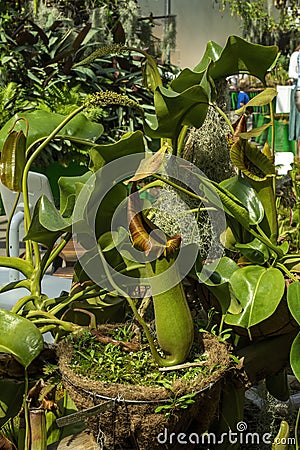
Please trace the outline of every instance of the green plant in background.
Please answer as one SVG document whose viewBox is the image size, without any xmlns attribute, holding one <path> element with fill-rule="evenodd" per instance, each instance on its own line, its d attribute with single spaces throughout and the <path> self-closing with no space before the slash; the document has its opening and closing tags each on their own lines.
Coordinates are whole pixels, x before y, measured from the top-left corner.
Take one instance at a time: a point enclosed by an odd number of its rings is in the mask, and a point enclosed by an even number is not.
<svg viewBox="0 0 300 450">
<path fill-rule="evenodd" d="M 219 6 L 222 12 L 228 7 L 232 16 L 241 18 L 241 27 L 243 31 L 243 37 L 254 43 L 266 45 L 274 44 L 278 45 L 281 51 L 285 54 L 298 45 L 299 37 L 299 28 L 296 19 L 298 15 L 298 0 L 285 1 L 269 0 L 252 0 L 245 2 L 241 0 L 214 0 Z M 289 6 L 291 10 L 288 12 L 287 10 Z"/>
<path fill-rule="evenodd" d="M 151 108 L 152 98 L 147 89 L 143 84 L 143 79 L 140 69 L 144 57 L 139 54 L 139 61 L 127 57 L 128 50 L 124 54 L 113 53 L 109 47 L 103 49 L 89 66 L 81 62 L 94 48 L 103 47 L 103 42 L 95 41 L 95 31 L 89 23 L 79 29 L 71 22 L 56 18 L 50 15 L 46 24 L 39 24 L 31 20 L 19 18 L 8 27 L 3 25 L 0 31 L 1 38 L 0 47 L 1 72 L 0 81 L 4 89 L 12 89 L 10 83 L 15 83 L 15 96 L 21 100 L 17 103 L 15 99 L 6 106 L 14 108 L 11 113 L 36 109 L 37 107 L 61 114 L 67 114 L 79 105 L 87 94 L 97 91 L 112 90 L 138 100 L 143 106 Z M 121 105 L 110 105 L 105 110 L 98 108 L 89 111 L 89 117 L 96 121 L 101 122 L 105 130 L 105 134 L 110 136 L 111 142 L 118 140 L 125 132 L 143 128 L 143 122 L 141 118 Z M 67 142 L 58 141 L 50 143 L 41 160 L 36 160 L 36 165 L 42 167 L 56 161 L 66 165 L 71 161 L 76 161 L 87 165 L 87 157 L 79 148 Z M 162 76 L 169 71 L 176 68 L 161 66 Z M 6 121 L 7 115 L 3 115 L 0 120 L 2 126 Z"/>
</svg>

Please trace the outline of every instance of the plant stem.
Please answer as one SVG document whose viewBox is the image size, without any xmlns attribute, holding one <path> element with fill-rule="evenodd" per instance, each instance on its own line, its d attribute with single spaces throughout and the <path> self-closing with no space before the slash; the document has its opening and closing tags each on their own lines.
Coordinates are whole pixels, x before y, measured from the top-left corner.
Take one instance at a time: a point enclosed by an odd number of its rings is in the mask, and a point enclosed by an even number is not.
<svg viewBox="0 0 300 450">
<path fill-rule="evenodd" d="M 46 273 L 45 272 L 53 262 L 55 259 L 64 248 L 66 245 L 70 240 L 72 236 L 72 234 L 73 233 L 70 232 L 66 233 L 65 237 L 61 239 L 61 242 L 53 249 L 51 249 L 50 255 L 49 255 L 46 257 L 45 258 L 44 266 L 42 270 L 42 274 Z"/>
<path fill-rule="evenodd" d="M 234 134 L 234 129 L 231 122 L 229 118 L 226 114 L 218 105 L 210 103 L 209 105 L 216 109 L 216 110 L 223 118 L 229 127 L 231 131 L 232 134 Z"/>
<path fill-rule="evenodd" d="M 25 378 L 24 397 L 23 406 L 24 410 L 25 422 L 25 435 L 24 450 L 29 450 L 29 434 L 30 430 L 29 429 L 30 425 L 29 418 L 29 412 L 27 400 L 29 381 L 28 375 L 27 368 L 25 368 Z"/>
<path fill-rule="evenodd" d="M 56 318 L 56 317 L 49 313 L 44 311 L 31 311 L 25 316 L 29 319 L 33 319 L 32 321 L 37 325 L 44 323 L 48 325 L 52 325 L 57 326 L 62 328 L 66 331 L 69 332 L 75 332 L 81 330 L 82 328 L 81 326 L 65 321 Z M 35 317 L 39 317 L 41 318 L 34 319 L 34 316 Z"/>
<path fill-rule="evenodd" d="M 114 289 L 119 293 L 126 299 L 130 306 L 135 317 L 139 323 L 142 327 L 148 341 L 152 355 L 155 361 L 160 365 L 162 365 L 163 359 L 159 354 L 155 346 L 153 338 L 146 323 L 139 313 L 136 307 L 135 303 L 130 296 L 118 286 L 117 286 L 107 268 L 107 264 L 105 259 L 100 249 L 99 251 L 100 257 L 108 280 Z"/>
<path fill-rule="evenodd" d="M 177 148 L 177 156 L 181 157 L 180 156 L 182 153 L 182 151 L 184 144 L 187 133 L 189 129 L 189 127 L 185 125 L 186 126 L 183 126 L 178 137 Z"/>
<path fill-rule="evenodd" d="M 148 189 L 155 187 L 159 187 L 163 188 L 164 186 L 164 182 L 158 180 L 149 183 L 139 189 L 138 192 L 141 193 L 147 190 Z"/>
<path fill-rule="evenodd" d="M 97 294 L 93 293 L 93 295 L 89 296 L 86 294 L 90 291 L 94 289 L 98 286 L 95 284 L 84 289 L 84 291 L 78 292 L 76 294 L 66 297 L 66 298 L 59 301 L 59 304 L 55 305 L 53 308 L 48 311 L 51 315 L 55 316 L 58 313 L 68 305 L 74 301 L 78 300 L 78 299 L 82 300 L 86 297 L 87 298 L 93 298 L 97 296 L 97 295 L 101 295 L 101 294 L 106 291 L 102 290 L 100 290 Z M 52 299 L 47 299 L 47 301 L 51 300 Z"/>
<path fill-rule="evenodd" d="M 17 301 L 11 310 L 11 312 L 15 313 L 15 314 L 19 313 L 24 306 L 30 301 L 33 301 L 33 297 L 32 295 L 28 295 L 23 297 Z"/>
<path fill-rule="evenodd" d="M 30 279 L 32 275 L 33 271 L 33 267 L 32 266 L 29 262 L 17 257 L 14 257 L 0 256 L 0 266 L 15 269 L 21 272 L 25 277 Z"/>
<path fill-rule="evenodd" d="M 276 264 L 277 268 L 278 267 L 292 280 L 296 282 L 299 282 L 298 278 L 293 275 L 286 267 L 286 266 L 278 262 Z"/>
<path fill-rule="evenodd" d="M 29 232 L 28 231 L 31 220 L 30 213 L 29 201 L 28 190 L 28 174 L 30 169 L 33 162 L 41 152 L 66 124 L 86 107 L 85 105 L 82 105 L 68 115 L 49 135 L 38 147 L 29 158 L 24 168 L 22 182 L 22 188 L 24 203 L 24 223 L 25 233 Z M 34 248 L 35 252 L 35 268 L 40 264 L 40 255 L 39 248 L 37 243 L 33 243 Z M 26 255 L 31 261 L 30 253 L 31 241 L 26 241 Z"/>
<path fill-rule="evenodd" d="M 272 100 L 269 104 L 270 109 L 271 127 L 271 151 L 272 161 L 274 164 L 274 159 L 275 137 L 275 118 L 273 104 Z"/>
<path fill-rule="evenodd" d="M 153 177 L 164 182 L 165 183 L 181 191 L 187 195 L 188 195 L 191 197 L 195 198 L 200 201 L 204 202 L 208 201 L 205 198 L 201 197 L 196 194 L 169 180 L 157 174 L 152 174 Z"/>
<path fill-rule="evenodd" d="M 6 230 L 6 256 L 9 257 L 10 255 L 9 245 L 10 245 L 9 239 L 9 235 L 11 223 L 13 217 L 19 200 L 20 198 L 20 192 L 18 192 L 15 198 L 12 209 L 9 215 Z"/>
</svg>

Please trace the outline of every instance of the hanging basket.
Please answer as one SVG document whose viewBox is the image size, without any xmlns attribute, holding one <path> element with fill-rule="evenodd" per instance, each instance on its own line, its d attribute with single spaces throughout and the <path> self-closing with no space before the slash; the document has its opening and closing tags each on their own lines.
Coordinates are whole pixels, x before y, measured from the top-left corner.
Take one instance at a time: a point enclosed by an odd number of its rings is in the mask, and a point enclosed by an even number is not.
<svg viewBox="0 0 300 450">
<path fill-rule="evenodd" d="M 189 385 L 181 379 L 174 382 L 172 387 L 174 394 L 178 397 L 191 393 L 197 393 L 193 398 L 194 402 L 186 409 L 174 409 L 168 418 L 166 414 L 167 410 L 156 413 L 155 409 L 159 406 L 170 404 L 170 391 L 160 385 L 156 387 L 100 382 L 76 374 L 69 366 L 72 356 L 72 347 L 68 344 L 60 343 L 58 347 L 59 365 L 64 385 L 79 410 L 90 408 L 113 399 L 113 406 L 110 410 L 88 419 L 88 424 L 103 449 L 107 450 L 118 449 L 132 449 L 146 450 L 159 448 L 172 449 L 182 448 L 177 439 L 178 433 L 193 433 L 194 442 L 185 444 L 184 448 L 189 449 L 197 448 L 195 444 L 196 437 L 195 432 L 199 436 L 208 429 L 215 416 L 219 402 L 224 375 L 231 365 L 227 347 L 218 341 L 216 337 L 208 335 L 204 337 L 204 348 L 208 356 L 207 363 L 209 376 L 204 377 L 198 377 Z"/>
</svg>

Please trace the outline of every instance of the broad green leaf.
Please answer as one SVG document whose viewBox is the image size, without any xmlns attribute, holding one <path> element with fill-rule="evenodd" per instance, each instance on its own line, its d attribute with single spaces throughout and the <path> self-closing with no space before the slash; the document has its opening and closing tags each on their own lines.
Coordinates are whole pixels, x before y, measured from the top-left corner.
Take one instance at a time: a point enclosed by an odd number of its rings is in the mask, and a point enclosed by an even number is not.
<svg viewBox="0 0 300 450">
<path fill-rule="evenodd" d="M 214 62 L 208 74 L 214 79 L 224 78 L 231 75 L 241 73 L 247 73 L 252 75 L 264 82 L 268 70 L 275 60 L 278 53 L 278 46 L 265 46 L 248 42 L 238 36 L 229 36 L 227 42 L 218 59 Z"/>
<path fill-rule="evenodd" d="M 109 251 L 115 248 L 121 244 L 127 237 L 128 240 L 128 231 L 125 230 L 125 228 L 120 227 L 118 231 L 109 231 L 103 234 L 98 240 L 98 244 L 99 244 L 101 249 L 104 253 Z"/>
<path fill-rule="evenodd" d="M 263 264 L 268 260 L 270 256 L 269 252 L 268 247 L 259 240 L 260 239 L 255 238 L 254 240 L 250 242 L 245 244 L 241 243 L 237 243 L 235 246 L 247 259 L 256 264 Z"/>
<path fill-rule="evenodd" d="M 47 438 L 47 445 L 49 446 L 60 441 L 65 437 L 71 435 L 75 435 L 79 433 L 84 430 L 86 426 L 83 421 L 76 423 L 68 425 L 62 428 L 57 428 L 56 421 L 57 417 L 63 417 L 76 412 L 77 409 L 74 403 L 68 394 L 66 390 L 64 390 L 64 396 L 58 400 L 58 411 L 53 412 L 51 411 L 47 411 L 46 416 Z"/>
<path fill-rule="evenodd" d="M 84 187 L 78 185 L 78 190 L 80 187 L 80 194 L 76 200 L 76 207 L 75 205 L 76 216 L 75 221 L 78 222 L 82 220 L 86 223 L 85 228 L 87 228 L 86 233 L 92 234 L 92 236 L 96 236 L 97 239 L 106 232 L 111 230 L 111 222 L 117 208 L 120 204 L 127 196 L 127 187 L 122 183 L 113 184 L 108 190 L 107 184 L 111 182 L 111 176 L 103 171 L 99 170 L 86 181 Z"/>
<path fill-rule="evenodd" d="M 300 333 L 298 333 L 292 344 L 290 352 L 290 362 L 292 370 L 297 379 L 300 381 Z"/>
<path fill-rule="evenodd" d="M 24 240 L 30 240 L 49 246 L 53 245 L 56 240 L 64 233 L 70 230 L 71 226 L 71 220 L 63 218 L 62 216 L 49 199 L 44 195 L 42 195 L 36 204 L 34 210 L 31 223 L 27 234 L 24 238 Z"/>
<path fill-rule="evenodd" d="M 111 222 L 114 215 L 116 209 L 119 205 L 127 196 L 127 188 L 122 183 L 118 183 L 110 189 L 103 199 L 98 209 L 96 216 L 96 237 L 98 238 L 103 234 L 111 229 Z"/>
<path fill-rule="evenodd" d="M 243 114 L 246 110 L 247 107 L 258 107 L 266 105 L 270 103 L 277 95 L 277 90 L 274 88 L 267 88 L 261 92 L 257 95 L 251 99 L 250 99 L 248 103 L 241 108 L 237 110 L 236 111 L 237 114 Z"/>
<path fill-rule="evenodd" d="M 275 167 L 271 160 L 254 145 L 252 145 L 247 141 L 241 139 L 233 145 L 231 149 L 230 154 L 232 161 L 238 169 L 242 171 L 245 176 L 252 187 L 256 192 L 258 197 L 264 208 L 264 217 L 260 225 L 264 233 L 275 243 L 277 240 L 278 229 L 277 216 L 273 184 L 273 180 L 275 176 Z"/>
<path fill-rule="evenodd" d="M 260 223 L 264 216 L 264 209 L 255 191 L 251 186 L 245 179 L 238 175 L 223 181 L 218 185 L 224 188 L 231 192 L 235 197 L 239 199 L 244 206 L 249 212 L 249 223 L 253 225 Z"/>
<path fill-rule="evenodd" d="M 6 138 L 9 130 L 15 120 L 24 117 L 28 120 L 29 126 L 27 141 L 27 148 L 34 142 L 39 139 L 47 136 L 64 120 L 66 116 L 42 110 L 37 110 L 30 112 L 18 113 L 6 123 L 0 131 L 0 149 L 1 149 Z M 94 142 L 100 137 L 103 132 L 103 125 L 92 122 L 86 118 L 84 114 L 80 113 L 71 120 L 58 134 L 61 135 L 68 139 L 72 137 Z M 16 131 L 25 130 L 25 123 L 21 120 L 16 124 L 15 129 Z"/>
<path fill-rule="evenodd" d="M 162 86 L 162 82 L 161 77 L 156 64 L 155 60 L 151 55 L 147 54 L 145 54 L 146 57 L 142 66 L 143 82 L 144 86 L 150 91 L 151 91 L 153 94 L 158 86 Z"/>
<path fill-rule="evenodd" d="M 249 139 L 253 137 L 257 137 L 259 136 L 267 129 L 272 125 L 271 122 L 269 122 L 257 128 L 254 128 L 249 131 L 241 133 L 238 133 L 238 136 L 244 139 Z"/>
<path fill-rule="evenodd" d="M 215 62 L 219 59 L 222 53 L 223 49 L 221 46 L 213 41 L 209 41 L 207 44 L 205 52 L 201 60 L 195 67 L 193 70 L 196 72 L 201 72 L 205 70 L 209 65 L 211 61 Z"/>
<path fill-rule="evenodd" d="M 195 72 L 187 68 L 180 73 L 178 77 L 173 80 L 170 86 L 173 90 L 180 93 L 184 91 L 193 86 L 198 85 L 202 87 L 206 93 L 207 97 L 210 102 L 215 101 L 217 94 L 213 80 L 208 76 L 208 68 L 201 72 Z"/>
<path fill-rule="evenodd" d="M 287 291 L 287 300 L 289 309 L 292 315 L 296 321 L 300 324 L 300 281 L 296 282 L 293 282 L 289 284 Z"/>
<path fill-rule="evenodd" d="M 249 229 L 250 225 L 249 213 L 248 211 L 240 200 L 228 190 L 221 185 L 213 181 L 207 179 L 198 174 L 195 175 L 200 179 L 204 186 L 204 192 L 210 203 L 220 208 L 220 200 L 222 204 L 225 212 L 236 219 L 246 230 Z"/>
<path fill-rule="evenodd" d="M 193 86 L 180 93 L 161 87 L 156 90 L 154 97 L 156 116 L 146 114 L 144 124 L 145 133 L 152 137 L 159 137 L 172 138 L 177 137 L 180 132 L 182 126 L 193 126 L 198 128 L 204 123 L 208 108 L 208 95 L 201 86 Z"/>
<path fill-rule="evenodd" d="M 200 282 L 202 282 L 207 286 L 210 291 L 217 299 L 222 309 L 222 313 L 224 314 L 228 311 L 234 314 L 241 312 L 241 305 L 237 302 L 235 298 L 231 298 L 229 287 L 229 281 L 232 275 L 239 267 L 233 260 L 227 257 L 223 257 L 216 268 L 210 264 L 204 265 L 198 271 L 196 267 L 196 273 L 198 277 Z M 209 275 L 209 278 L 206 277 Z"/>
<path fill-rule="evenodd" d="M 44 343 L 42 335 L 36 326 L 29 320 L 11 312 L 0 308 L 0 351 L 6 353 L 12 354 L 16 360 L 26 368 L 30 365 L 33 360 L 37 357 L 44 347 Z"/>
<path fill-rule="evenodd" d="M 225 320 L 228 325 L 236 325 L 248 329 L 271 316 L 275 311 L 283 296 L 285 288 L 285 282 L 284 277 L 280 270 L 273 268 L 266 268 L 258 266 L 247 266 L 235 271 L 230 279 L 230 283 L 233 294 L 243 307 L 243 311 L 237 315 L 227 314 Z"/>
<path fill-rule="evenodd" d="M 125 265 L 122 257 L 119 251 L 116 247 L 120 245 L 127 237 L 128 240 L 128 233 L 125 229 L 121 228 L 119 232 L 113 231 L 114 232 L 108 231 L 101 235 L 98 241 L 99 246 L 104 255 L 103 255 L 108 264 L 116 270 L 124 269 Z"/>
<path fill-rule="evenodd" d="M 145 149 L 143 138 L 143 134 L 140 130 L 132 133 L 127 133 L 118 141 L 112 144 L 95 145 L 90 151 L 90 169 L 93 173 L 100 169 L 103 165 L 103 160 L 107 163 L 119 158 L 129 155 L 137 153 L 143 153 Z"/>
<path fill-rule="evenodd" d="M 59 188 L 60 192 L 60 212 L 63 217 L 71 217 L 74 207 L 77 195 L 78 195 L 82 187 L 87 181 L 91 176 L 91 172 L 87 172 L 81 176 L 67 177 L 60 177 L 58 181 Z"/>
<path fill-rule="evenodd" d="M 186 68 L 171 82 L 170 86 L 174 91 L 178 92 L 182 92 L 187 89 L 191 87 L 196 85 L 200 85 L 201 82 L 205 72 L 195 72 L 188 68 Z"/>
<path fill-rule="evenodd" d="M 1 378 L 0 381 L 0 428 L 10 419 L 14 417 L 18 414 L 21 409 L 23 401 L 24 391 L 24 382 L 14 380 L 10 379 L 5 379 Z"/>
</svg>

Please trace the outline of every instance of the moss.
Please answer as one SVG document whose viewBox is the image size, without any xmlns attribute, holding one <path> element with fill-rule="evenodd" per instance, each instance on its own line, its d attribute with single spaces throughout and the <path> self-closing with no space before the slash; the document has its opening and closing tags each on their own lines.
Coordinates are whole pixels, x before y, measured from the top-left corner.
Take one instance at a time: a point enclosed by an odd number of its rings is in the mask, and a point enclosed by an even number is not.
<svg viewBox="0 0 300 450">
<path fill-rule="evenodd" d="M 230 131 L 228 126 L 213 107 L 209 107 L 206 119 L 200 129 L 191 128 L 185 147 L 183 157 L 197 166 L 210 179 L 214 181 L 219 182 L 230 177 L 235 174 L 235 170 L 230 160 L 229 147 L 227 141 L 227 135 Z"/>
</svg>

